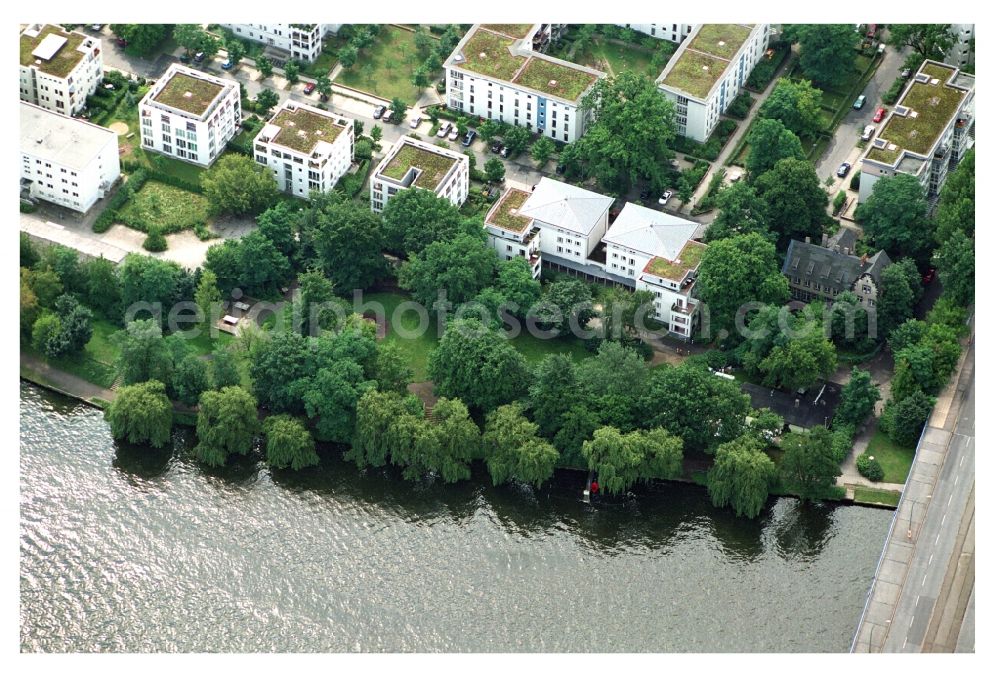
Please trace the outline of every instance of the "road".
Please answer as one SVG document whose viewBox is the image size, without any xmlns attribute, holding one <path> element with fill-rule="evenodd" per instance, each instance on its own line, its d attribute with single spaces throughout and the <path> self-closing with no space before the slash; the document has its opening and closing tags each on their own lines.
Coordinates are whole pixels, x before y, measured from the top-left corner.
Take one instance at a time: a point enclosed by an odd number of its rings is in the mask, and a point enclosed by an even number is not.
<svg viewBox="0 0 1000 676">
<path fill-rule="evenodd" d="M 975 398 L 975 351 L 974 332 L 958 376 L 952 380 L 941 394 L 928 422 L 888 538 L 852 649 L 856 652 L 913 652 L 933 650 L 956 650 L 959 640 L 963 646 L 973 645 L 974 618 L 967 612 L 974 580 Z"/>
<path fill-rule="evenodd" d="M 876 109 L 883 105 L 881 101 L 882 94 L 887 91 L 897 77 L 907 55 L 887 45 L 882 61 L 863 91 L 867 99 L 865 106 L 859 111 L 851 108 L 838 127 L 829 146 L 818 162 L 816 172 L 822 183 L 829 176 L 836 178 L 836 171 L 842 162 L 847 161 L 852 163 L 852 173 L 858 169 L 858 162 L 862 149 L 857 148 L 864 126 L 871 123 Z M 845 186 L 849 185 L 850 173 L 845 179 Z"/>
</svg>

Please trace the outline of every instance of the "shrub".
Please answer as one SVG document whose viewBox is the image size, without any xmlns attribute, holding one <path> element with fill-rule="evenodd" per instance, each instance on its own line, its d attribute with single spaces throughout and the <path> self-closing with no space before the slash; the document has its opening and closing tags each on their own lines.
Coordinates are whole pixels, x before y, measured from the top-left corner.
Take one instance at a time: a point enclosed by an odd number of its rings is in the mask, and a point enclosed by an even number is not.
<svg viewBox="0 0 1000 676">
<path fill-rule="evenodd" d="M 151 252 L 161 252 L 167 250 L 167 242 L 164 235 L 159 228 L 153 228 L 148 234 L 143 243 L 143 248 Z"/>
<path fill-rule="evenodd" d="M 148 179 L 148 172 L 143 168 L 137 168 L 129 177 L 128 181 L 124 183 L 110 200 L 104 210 L 93 224 L 92 229 L 95 233 L 104 233 L 113 225 L 118 209 L 122 208 L 129 200 L 145 183 Z"/>
<path fill-rule="evenodd" d="M 859 191 L 860 182 L 860 178 L 861 172 L 856 172 L 853 176 L 850 182 L 850 189 L 855 191 Z"/>
<path fill-rule="evenodd" d="M 856 466 L 860 474 L 867 479 L 874 482 L 879 482 L 883 480 L 884 476 L 884 471 L 880 464 L 874 456 L 863 454 L 858 457 L 856 462 Z"/>
<path fill-rule="evenodd" d="M 844 204 L 846 200 L 846 194 L 844 190 L 840 190 L 833 200 L 833 208 L 835 213 L 840 211 Z"/>
<path fill-rule="evenodd" d="M 906 84 L 907 80 L 906 78 L 898 77 L 893 83 L 887 91 L 883 94 L 882 99 L 883 103 L 890 105 L 894 105 L 901 94 Z"/>
<path fill-rule="evenodd" d="M 754 101 L 748 91 L 743 91 L 733 100 L 725 114 L 740 119 L 745 119 Z"/>
</svg>

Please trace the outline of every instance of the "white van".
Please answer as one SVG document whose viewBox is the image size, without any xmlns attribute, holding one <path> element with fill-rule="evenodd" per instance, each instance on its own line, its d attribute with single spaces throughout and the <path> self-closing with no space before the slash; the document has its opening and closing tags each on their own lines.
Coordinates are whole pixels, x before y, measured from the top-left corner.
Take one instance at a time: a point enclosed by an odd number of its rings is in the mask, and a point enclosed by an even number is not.
<svg viewBox="0 0 1000 676">
<path fill-rule="evenodd" d="M 876 129 L 875 125 L 867 125 L 864 129 L 862 136 L 862 140 L 866 141 L 870 140 Z"/>
</svg>

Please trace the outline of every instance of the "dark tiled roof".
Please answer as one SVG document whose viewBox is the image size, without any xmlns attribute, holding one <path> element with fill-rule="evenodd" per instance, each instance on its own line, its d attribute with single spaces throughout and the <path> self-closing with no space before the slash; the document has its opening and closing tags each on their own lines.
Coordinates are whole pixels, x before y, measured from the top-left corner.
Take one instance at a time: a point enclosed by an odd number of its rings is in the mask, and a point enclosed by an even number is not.
<svg viewBox="0 0 1000 676">
<path fill-rule="evenodd" d="M 831 286 L 839 292 L 851 289 L 855 281 L 866 272 L 871 275 L 876 284 L 879 280 L 881 271 L 892 262 L 884 251 L 880 251 L 874 256 L 864 259 L 848 254 L 837 252 L 823 246 L 792 240 L 789 245 L 781 273 L 790 278 L 799 277 L 801 285 L 816 282 L 823 286 Z"/>
<path fill-rule="evenodd" d="M 783 418 L 786 424 L 807 428 L 819 425 L 827 426 L 831 422 L 840 398 L 840 385 L 832 383 L 825 383 L 802 394 L 796 392 L 790 393 L 749 383 L 743 383 L 740 388 L 751 397 L 751 403 L 754 408 L 768 408 Z"/>
<path fill-rule="evenodd" d="M 827 240 L 826 247 L 833 250 L 838 250 L 842 251 L 853 252 L 858 238 L 854 230 L 847 228 L 841 228 L 835 235 Z"/>
</svg>

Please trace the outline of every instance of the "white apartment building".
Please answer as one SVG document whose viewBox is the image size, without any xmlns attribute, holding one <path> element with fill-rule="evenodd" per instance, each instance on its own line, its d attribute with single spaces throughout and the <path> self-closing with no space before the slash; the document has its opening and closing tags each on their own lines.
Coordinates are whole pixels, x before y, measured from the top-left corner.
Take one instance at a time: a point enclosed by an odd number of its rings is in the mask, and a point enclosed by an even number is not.
<svg viewBox="0 0 1000 676">
<path fill-rule="evenodd" d="M 41 199 L 83 213 L 88 211 L 98 199 L 103 198 L 119 177 L 120 169 L 117 133 L 82 120 L 67 117 L 35 105 L 22 102 L 20 108 L 21 189 L 34 199 Z"/>
<path fill-rule="evenodd" d="M 504 194 L 487 213 L 484 224 L 489 243 L 496 251 L 501 260 L 511 260 L 515 257 L 525 258 L 530 264 L 534 279 L 541 277 L 541 259 L 540 228 L 533 224 L 533 219 L 521 214 L 520 209 L 531 196 L 530 192 L 511 187 Z"/>
<path fill-rule="evenodd" d="M 429 190 L 439 197 L 447 199 L 456 206 L 461 206 L 468 196 L 469 184 L 469 157 L 453 150 L 436 146 L 404 135 L 394 145 L 378 165 L 370 178 L 371 209 L 378 214 L 392 197 L 403 190 L 418 188 Z"/>
<path fill-rule="evenodd" d="M 945 59 L 947 63 L 961 67 L 974 64 L 975 56 L 974 44 L 975 38 L 975 24 L 952 24 L 952 31 L 956 37 L 956 42 L 949 54 Z"/>
<path fill-rule="evenodd" d="M 140 127 L 143 148 L 203 166 L 209 166 L 224 150 L 228 141 L 239 131 L 241 122 L 240 91 L 236 81 L 211 76 L 201 71 L 174 64 L 151 88 L 139 103 Z"/>
<path fill-rule="evenodd" d="M 723 113 L 737 96 L 752 70 L 766 52 L 770 33 L 769 24 L 699 24 L 693 28 L 688 39 L 684 41 L 671 58 L 657 80 L 659 88 L 674 104 L 679 133 L 698 142 L 705 142 L 716 127 Z"/>
<path fill-rule="evenodd" d="M 237 36 L 258 42 L 288 53 L 290 58 L 301 61 L 312 62 L 318 58 L 322 49 L 323 37 L 328 34 L 336 33 L 341 24 L 220 24 L 230 30 Z"/>
<path fill-rule="evenodd" d="M 60 114 L 69 116 L 77 114 L 84 108 L 87 96 L 93 94 L 103 78 L 101 40 L 76 31 L 68 32 L 57 26 L 34 24 L 25 29 L 20 36 L 20 99 Z"/>
<path fill-rule="evenodd" d="M 935 198 L 950 172 L 974 143 L 975 135 L 975 76 L 961 72 L 957 67 L 926 60 L 906 87 L 897 104 L 889 110 L 889 114 L 875 134 L 862 159 L 859 188 L 859 203 L 868 199 L 878 179 L 904 173 L 917 176 L 930 198 Z"/>
<path fill-rule="evenodd" d="M 605 264 L 609 273 L 632 280 L 634 289 L 649 291 L 654 295 L 655 318 L 666 326 L 669 331 L 685 339 L 691 338 L 696 327 L 701 304 L 692 294 L 698 268 L 706 246 L 692 239 L 699 224 L 628 202 L 614 221 L 602 240 L 606 246 Z"/>
<path fill-rule="evenodd" d="M 540 52 L 551 38 L 552 26 L 548 24 L 475 24 L 465 35 L 445 62 L 446 100 L 449 107 L 480 118 L 501 120 L 509 124 L 524 127 L 560 142 L 574 142 L 584 134 L 587 117 L 580 106 L 584 97 L 605 73 L 545 55 Z"/>
<path fill-rule="evenodd" d="M 690 33 L 694 25 L 690 24 L 640 24 L 618 23 L 617 25 L 660 39 L 667 40 L 676 43 L 682 42 Z"/>
<path fill-rule="evenodd" d="M 543 177 L 519 210 L 520 214 L 532 220 L 535 227 L 539 228 L 540 250 L 544 260 L 555 265 L 564 265 L 572 269 L 595 265 L 593 261 L 588 261 L 588 256 L 598 246 L 608 227 L 610 209 L 614 202 L 612 198 L 565 183 Z"/>
<path fill-rule="evenodd" d="M 354 147 L 354 127 L 352 122 L 329 112 L 288 100 L 264 126 L 254 140 L 255 161 L 271 169 L 279 190 L 294 196 L 307 199 L 312 191 L 326 192 L 332 189 L 351 166 Z"/>
</svg>

